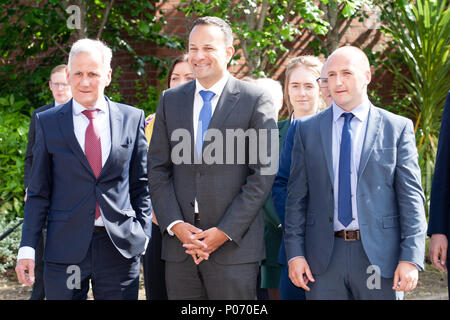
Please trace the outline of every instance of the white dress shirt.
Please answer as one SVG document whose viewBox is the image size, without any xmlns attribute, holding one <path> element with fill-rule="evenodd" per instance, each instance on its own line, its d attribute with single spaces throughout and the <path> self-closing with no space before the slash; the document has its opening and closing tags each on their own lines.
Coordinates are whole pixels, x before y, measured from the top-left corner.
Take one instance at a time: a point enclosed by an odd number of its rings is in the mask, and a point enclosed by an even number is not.
<svg viewBox="0 0 450 320">
<path fill-rule="evenodd" d="M 332 143 L 332 152 L 334 176 L 334 231 L 347 230 L 355 230 L 359 229 L 357 202 L 356 200 L 357 178 L 364 139 L 367 125 L 367 121 L 370 107 L 370 103 L 367 98 L 363 103 L 351 111 L 354 116 L 350 123 L 352 134 L 351 159 L 351 197 L 353 221 L 346 227 L 343 226 L 338 219 L 338 203 L 339 181 L 339 168 L 340 146 L 344 119 L 341 115 L 346 112 L 346 111 L 336 105 L 334 100 L 332 104 L 333 112 Z"/>
<path fill-rule="evenodd" d="M 227 82 L 230 76 L 228 72 L 226 71 L 225 75 L 209 89 L 205 89 L 196 78 L 195 83 L 195 90 L 193 106 L 193 123 L 194 145 L 196 142 L 198 127 L 198 121 L 200 113 L 204 103 L 200 93 L 201 90 L 205 90 L 214 92 L 215 94 L 211 101 L 211 105 L 212 109 L 211 118 L 212 118 L 218 102 L 220 97 Z M 176 220 L 167 227 L 168 234 L 172 236 L 174 235 L 171 229 L 174 225 L 180 222 L 184 222 L 181 220 Z M 198 213 L 198 204 L 196 198 L 194 201 L 194 211 Z M 196 146 L 194 146 L 193 150 L 196 150 Z"/>
<path fill-rule="evenodd" d="M 100 134 L 102 154 L 102 165 L 103 167 L 110 153 L 111 145 L 111 136 L 109 114 L 109 108 L 103 95 L 97 102 L 94 108 L 100 110 L 96 119 L 98 119 L 97 123 L 100 127 Z M 77 140 L 83 152 L 85 149 L 85 134 L 87 127 L 89 124 L 89 119 L 81 112 L 87 109 L 73 99 L 72 102 L 72 107 L 74 131 Z M 31 247 L 26 246 L 19 248 L 17 260 L 24 259 L 31 259 L 35 260 L 35 249 Z M 95 220 L 95 226 L 104 226 L 104 224 L 101 216 Z M 100 210 L 102 213 L 102 209 L 100 206 Z"/>
</svg>

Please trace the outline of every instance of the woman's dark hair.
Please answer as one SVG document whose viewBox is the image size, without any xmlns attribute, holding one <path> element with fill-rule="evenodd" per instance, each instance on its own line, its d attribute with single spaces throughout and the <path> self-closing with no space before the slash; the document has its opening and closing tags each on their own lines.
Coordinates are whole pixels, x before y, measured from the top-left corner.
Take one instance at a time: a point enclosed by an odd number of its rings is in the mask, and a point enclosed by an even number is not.
<svg viewBox="0 0 450 320">
<path fill-rule="evenodd" d="M 170 82 L 172 74 L 174 69 L 177 64 L 183 62 L 187 62 L 188 60 L 188 56 L 187 54 L 183 54 L 179 56 L 173 61 L 173 62 L 169 70 L 167 80 L 167 87 L 170 88 Z"/>
</svg>

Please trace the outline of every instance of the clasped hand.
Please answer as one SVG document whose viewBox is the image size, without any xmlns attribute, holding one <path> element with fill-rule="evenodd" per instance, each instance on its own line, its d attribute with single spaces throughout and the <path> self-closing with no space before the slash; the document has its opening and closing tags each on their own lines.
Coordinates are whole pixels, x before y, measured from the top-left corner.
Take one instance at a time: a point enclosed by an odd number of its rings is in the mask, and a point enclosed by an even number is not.
<svg viewBox="0 0 450 320">
<path fill-rule="evenodd" d="M 211 253 L 212 253 L 228 240 L 228 237 L 219 229 L 215 227 L 205 230 L 200 229 L 186 222 L 180 222 L 172 227 L 172 231 L 183 244 L 187 254 L 191 255 L 194 261 L 197 265 L 204 260 L 208 260 Z"/>
</svg>

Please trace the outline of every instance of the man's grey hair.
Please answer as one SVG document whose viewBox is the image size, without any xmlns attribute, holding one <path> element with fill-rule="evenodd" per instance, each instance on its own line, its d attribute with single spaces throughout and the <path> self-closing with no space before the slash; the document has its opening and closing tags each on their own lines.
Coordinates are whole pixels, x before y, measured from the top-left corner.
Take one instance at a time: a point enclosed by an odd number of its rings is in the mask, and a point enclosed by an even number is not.
<svg viewBox="0 0 450 320">
<path fill-rule="evenodd" d="M 271 98 L 272 98 L 272 102 L 274 109 L 275 115 L 275 119 L 278 119 L 278 114 L 281 109 L 283 105 L 283 89 L 280 83 L 280 82 L 270 78 L 259 78 L 255 80 L 254 84 L 270 94 Z"/>
<path fill-rule="evenodd" d="M 106 70 L 111 70 L 112 51 L 109 47 L 100 40 L 96 40 L 85 38 L 86 39 L 81 39 L 75 42 L 72 46 L 69 55 L 68 64 L 68 68 L 70 72 L 71 62 L 74 56 L 79 53 L 86 53 L 93 54 L 100 53 L 102 57 L 103 63 Z"/>
</svg>

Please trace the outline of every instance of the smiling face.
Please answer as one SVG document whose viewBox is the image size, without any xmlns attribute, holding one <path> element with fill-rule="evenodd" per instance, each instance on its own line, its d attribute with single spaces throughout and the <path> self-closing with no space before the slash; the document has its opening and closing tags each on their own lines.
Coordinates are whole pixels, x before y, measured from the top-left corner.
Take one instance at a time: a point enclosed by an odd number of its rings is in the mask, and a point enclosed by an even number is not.
<svg viewBox="0 0 450 320">
<path fill-rule="evenodd" d="M 105 87 L 108 86 L 111 80 L 111 74 L 112 70 L 105 67 L 100 53 L 91 54 L 91 53 L 80 52 L 75 55 L 71 61 L 70 70 L 67 71 L 68 83 L 70 84 L 74 100 L 75 100 L 86 108 L 93 108 L 96 104 L 99 98 L 103 97 Z"/>
<path fill-rule="evenodd" d="M 315 74 L 309 69 L 301 65 L 293 69 L 289 77 L 288 84 L 288 92 L 289 100 L 293 108 L 293 112 L 294 118 L 302 117 L 307 115 L 311 115 L 316 113 L 319 104 L 320 94 L 319 87 L 317 83 Z"/>
<path fill-rule="evenodd" d="M 363 53 L 352 49 L 340 48 L 344 50 L 337 51 L 331 55 L 327 63 L 327 67 L 328 89 L 333 99 L 338 106 L 347 111 L 351 111 L 362 103 L 367 95 L 367 86 L 370 82 L 371 78 L 370 67 L 367 60 L 363 58 Z"/>
<path fill-rule="evenodd" d="M 189 46 L 188 61 L 193 71 L 195 78 L 207 89 L 213 85 L 223 77 L 227 69 L 227 65 L 231 58 L 234 52 L 233 46 L 226 45 L 225 36 L 221 29 L 217 25 L 198 25 L 193 28 L 189 37 Z"/>
<path fill-rule="evenodd" d="M 180 85 L 195 79 L 194 75 L 190 66 L 188 62 L 180 62 L 175 65 L 170 78 L 170 86 L 168 87 L 172 88 Z"/>
</svg>

